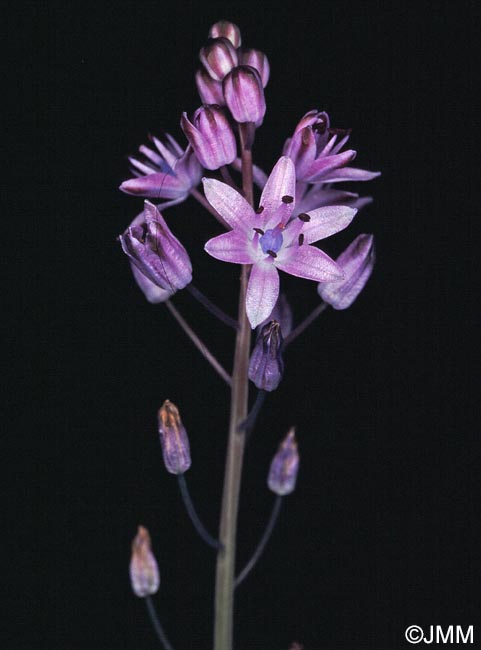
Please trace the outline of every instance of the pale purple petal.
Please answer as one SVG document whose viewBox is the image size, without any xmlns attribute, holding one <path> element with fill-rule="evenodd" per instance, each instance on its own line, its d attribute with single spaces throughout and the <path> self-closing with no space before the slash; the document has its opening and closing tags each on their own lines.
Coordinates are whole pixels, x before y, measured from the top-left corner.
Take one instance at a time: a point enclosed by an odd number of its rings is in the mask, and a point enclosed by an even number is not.
<svg viewBox="0 0 481 650">
<path fill-rule="evenodd" d="M 346 181 L 368 181 L 380 176 L 381 172 L 373 172 L 356 168 L 348 167 L 340 169 L 336 169 L 332 171 L 325 177 L 323 177 L 322 181 L 332 183 Z"/>
<path fill-rule="evenodd" d="M 313 186 L 304 193 L 302 197 L 296 200 L 294 215 L 304 212 L 306 213 L 319 207 L 335 205 L 348 205 L 359 209 L 358 205 L 353 203 L 359 198 L 358 194 L 334 188 L 328 188 L 322 184 Z"/>
<path fill-rule="evenodd" d="M 185 186 L 177 177 L 170 174 L 160 172 L 137 178 L 127 180 L 120 185 L 120 190 L 128 194 L 150 198 L 157 199 L 163 198 L 172 199 L 185 195 Z"/>
<path fill-rule="evenodd" d="M 246 307 L 247 315 L 253 329 L 269 316 L 275 305 L 279 292 L 279 276 L 274 264 L 268 261 L 253 265 L 247 290 L 246 303 Z"/>
<path fill-rule="evenodd" d="M 230 186 L 217 180 L 208 178 L 203 178 L 205 196 L 209 202 L 224 219 L 230 227 L 245 232 L 250 232 L 254 224 L 254 210 L 242 195 Z"/>
<path fill-rule="evenodd" d="M 294 164 L 290 158 L 286 156 L 282 156 L 275 165 L 269 177 L 263 190 L 259 204 L 263 208 L 262 217 L 265 228 L 270 227 L 269 220 L 275 219 L 279 222 L 287 223 L 294 206 L 296 183 L 295 168 Z M 292 202 L 286 203 L 282 199 L 286 197 L 292 198 Z"/>
<path fill-rule="evenodd" d="M 251 246 L 251 242 L 247 239 L 245 234 L 234 230 L 220 235 L 209 240 L 205 245 L 206 252 L 215 258 L 223 261 L 240 264 L 252 264 L 255 258 Z"/>
<path fill-rule="evenodd" d="M 320 282 L 324 282 L 337 280 L 341 280 L 344 276 L 342 269 L 324 252 L 312 246 L 306 245 L 301 245 L 286 249 L 284 255 L 277 258 L 275 262 L 277 268 L 295 276 Z"/>
<path fill-rule="evenodd" d="M 302 231 L 305 243 L 314 243 L 330 236 L 346 228 L 351 222 L 358 210 L 345 206 L 325 206 L 309 212 L 310 221 L 305 223 Z"/>
<path fill-rule="evenodd" d="M 333 170 L 337 170 L 341 167 L 343 167 L 351 162 L 356 156 L 356 152 L 353 150 L 348 150 L 341 153 L 318 158 L 313 162 L 308 171 L 302 178 L 302 179 L 313 183 L 321 181 L 326 182 L 326 178 Z"/>
<path fill-rule="evenodd" d="M 155 284 L 140 271 L 135 264 L 131 262 L 131 268 L 135 281 L 144 294 L 148 301 L 154 304 L 164 302 L 172 296 L 173 292 L 170 290 L 163 289 Z"/>
</svg>

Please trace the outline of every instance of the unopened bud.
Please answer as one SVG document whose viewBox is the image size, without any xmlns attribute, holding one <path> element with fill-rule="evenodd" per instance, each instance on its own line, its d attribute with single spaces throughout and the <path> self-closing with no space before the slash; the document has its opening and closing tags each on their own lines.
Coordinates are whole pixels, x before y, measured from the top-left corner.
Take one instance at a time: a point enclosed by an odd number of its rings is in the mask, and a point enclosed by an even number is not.
<svg viewBox="0 0 481 650">
<path fill-rule="evenodd" d="M 257 70 L 250 66 L 243 65 L 234 68 L 225 78 L 223 82 L 223 90 L 226 103 L 234 119 L 239 123 L 254 122 L 258 127 L 262 123 L 266 110 L 266 106 L 263 88 L 261 78 Z"/>
<path fill-rule="evenodd" d="M 252 67 L 258 71 L 264 88 L 265 88 L 268 82 L 270 73 L 270 66 L 266 55 L 261 51 L 254 49 L 243 50 L 241 57 L 241 63 Z"/>
<path fill-rule="evenodd" d="M 215 80 L 209 75 L 205 69 L 199 69 L 195 75 L 195 79 L 199 95 L 203 103 L 209 105 L 215 104 L 221 106 L 225 106 L 225 101 L 221 82 Z"/>
<path fill-rule="evenodd" d="M 351 306 L 365 286 L 373 270 L 375 259 L 374 239 L 372 235 L 361 234 L 354 240 L 336 260 L 337 264 L 344 270 L 344 279 L 338 282 L 319 283 L 318 288 L 318 293 L 322 299 L 336 310 L 344 310 Z"/>
<path fill-rule="evenodd" d="M 281 444 L 271 463 L 268 479 L 268 485 L 271 491 L 280 496 L 284 496 L 293 492 L 295 488 L 299 464 L 299 457 L 297 449 L 297 442 L 295 438 L 295 430 L 293 426 Z"/>
<path fill-rule="evenodd" d="M 158 413 L 158 426 L 164 462 L 167 471 L 173 474 L 182 474 L 189 469 L 191 462 L 189 442 L 186 431 L 179 414 L 177 407 L 167 399 L 165 401 Z"/>
<path fill-rule="evenodd" d="M 217 22 L 210 28 L 209 35 L 210 38 L 218 38 L 222 37 L 228 39 L 232 44 L 236 48 L 240 47 L 241 43 L 241 33 L 239 27 L 232 22 L 224 20 L 222 20 Z"/>
<path fill-rule="evenodd" d="M 257 388 L 270 392 L 276 389 L 281 381 L 284 369 L 284 365 L 281 353 L 281 348 L 283 340 L 280 326 L 277 321 L 271 321 L 263 327 L 254 347 L 250 360 L 248 375 L 250 380 L 255 384 Z"/>
<path fill-rule="evenodd" d="M 138 532 L 132 543 L 132 552 L 130 566 L 130 576 L 132 588 L 135 594 L 139 597 L 144 597 L 152 595 L 158 591 L 160 583 L 160 577 L 157 563 L 151 549 L 151 539 L 148 530 L 142 526 L 138 526 Z"/>
<path fill-rule="evenodd" d="M 236 49 L 230 41 L 226 38 L 216 38 L 211 40 L 200 50 L 199 57 L 205 68 L 211 77 L 217 81 L 222 81 L 227 74 L 238 64 L 238 57 Z"/>
<path fill-rule="evenodd" d="M 186 113 L 182 113 L 181 126 L 203 167 L 210 170 L 214 170 L 231 163 L 236 157 L 237 149 L 235 137 L 229 122 L 223 111 L 217 106 L 203 106 L 195 112 L 191 123 L 187 117 Z"/>
</svg>

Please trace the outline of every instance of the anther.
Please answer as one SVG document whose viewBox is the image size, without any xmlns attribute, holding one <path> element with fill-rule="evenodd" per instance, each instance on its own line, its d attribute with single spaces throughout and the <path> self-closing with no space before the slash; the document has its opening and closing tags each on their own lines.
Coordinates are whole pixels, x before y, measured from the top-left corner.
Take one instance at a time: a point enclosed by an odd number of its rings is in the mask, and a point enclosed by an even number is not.
<svg viewBox="0 0 481 650">
<path fill-rule="evenodd" d="M 263 206 L 259 206 L 255 211 L 256 214 L 260 214 L 264 211 L 264 207 Z"/>
<path fill-rule="evenodd" d="M 282 202 L 286 204 L 290 204 L 293 203 L 294 199 L 292 196 L 288 195 L 284 195 L 281 200 L 282 200 Z"/>
<path fill-rule="evenodd" d="M 302 232 L 300 235 L 299 233 L 298 242 L 299 246 L 303 245 L 304 241 L 304 235 Z"/>
<path fill-rule="evenodd" d="M 300 213 L 298 216 L 299 219 L 304 222 L 309 222 L 311 218 L 307 213 Z"/>
<path fill-rule="evenodd" d="M 276 258 L 277 256 L 277 255 L 274 251 L 270 250 L 267 250 L 267 255 L 268 253 L 271 257 Z"/>
<path fill-rule="evenodd" d="M 262 229 L 255 227 L 254 226 L 253 230 L 260 235 L 264 235 L 264 231 Z"/>
</svg>

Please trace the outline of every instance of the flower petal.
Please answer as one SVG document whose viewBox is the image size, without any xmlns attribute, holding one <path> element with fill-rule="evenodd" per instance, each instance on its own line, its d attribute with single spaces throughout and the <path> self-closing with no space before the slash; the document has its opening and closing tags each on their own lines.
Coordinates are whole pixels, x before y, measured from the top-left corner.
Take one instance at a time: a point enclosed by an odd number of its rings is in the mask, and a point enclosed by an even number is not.
<svg viewBox="0 0 481 650">
<path fill-rule="evenodd" d="M 312 246 L 306 245 L 291 247 L 285 251 L 290 253 L 281 259 L 278 258 L 275 263 L 278 269 L 282 270 L 292 275 L 320 282 L 339 280 L 343 279 L 344 274 L 341 268 L 324 252 Z"/>
<path fill-rule="evenodd" d="M 163 198 L 170 199 L 174 199 L 186 194 L 186 190 L 184 185 L 177 177 L 170 174 L 160 172 L 144 176 L 127 180 L 120 185 L 120 190 L 128 194 L 150 198 L 158 199 Z"/>
<path fill-rule="evenodd" d="M 254 214 L 253 209 L 243 196 L 233 188 L 226 184 L 211 178 L 204 178 L 203 181 L 205 195 L 208 201 L 223 218 L 231 228 L 246 232 L 251 231 L 253 226 Z"/>
<path fill-rule="evenodd" d="M 348 167 L 341 169 L 337 169 L 332 171 L 324 177 L 322 178 L 323 182 L 328 182 L 330 183 L 346 181 L 368 181 L 380 176 L 381 172 L 373 172 L 356 168 Z"/>
<path fill-rule="evenodd" d="M 308 213 L 311 218 L 309 222 L 306 222 L 302 230 L 305 243 L 313 243 L 328 237 L 346 228 L 351 222 L 358 210 L 345 206 L 325 206 L 312 211 Z"/>
<path fill-rule="evenodd" d="M 266 183 L 262 193 L 259 205 L 263 208 L 262 217 L 265 228 L 270 227 L 268 223 L 270 219 L 275 218 L 276 222 L 274 226 L 279 222 L 287 223 L 292 211 L 294 204 L 296 180 L 294 164 L 290 158 L 286 156 L 282 156 L 275 165 Z M 282 201 L 282 197 L 292 197 L 292 203 L 286 203 Z"/>
<path fill-rule="evenodd" d="M 356 156 L 356 152 L 353 150 L 347 150 L 347 151 L 340 153 L 317 158 L 312 164 L 307 173 L 303 176 L 303 180 L 313 183 L 321 181 L 326 182 L 326 179 L 333 170 L 337 170 L 342 167 L 350 163 Z"/>
<path fill-rule="evenodd" d="M 276 303 L 279 292 L 279 278 L 277 270 L 272 262 L 267 261 L 258 264 L 254 264 L 252 268 L 246 295 L 246 307 L 247 315 L 253 329 L 270 315 Z"/>
<path fill-rule="evenodd" d="M 217 259 L 228 262 L 240 264 L 250 264 L 254 261 L 251 249 L 251 242 L 246 238 L 245 234 L 235 230 L 233 230 L 213 238 L 206 243 L 204 248 L 208 254 Z"/>
</svg>

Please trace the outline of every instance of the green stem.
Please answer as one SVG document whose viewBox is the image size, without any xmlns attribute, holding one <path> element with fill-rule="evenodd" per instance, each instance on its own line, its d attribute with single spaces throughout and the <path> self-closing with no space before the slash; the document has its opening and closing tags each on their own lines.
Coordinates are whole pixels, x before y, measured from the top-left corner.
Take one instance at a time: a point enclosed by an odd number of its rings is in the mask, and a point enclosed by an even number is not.
<svg viewBox="0 0 481 650">
<path fill-rule="evenodd" d="M 246 312 L 246 293 L 250 267 L 243 265 L 240 282 L 238 324 L 235 348 L 231 395 L 231 407 L 223 494 L 221 512 L 219 539 L 223 547 L 217 554 L 215 606 L 214 650 L 232 650 L 233 644 L 234 581 L 236 546 L 237 520 L 245 439 L 245 431 L 239 429 L 239 425 L 246 419 L 248 408 L 248 369 L 251 331 Z M 244 125 L 240 125 L 242 152 L 242 173 L 244 194 L 249 202 L 253 203 L 252 170 L 252 151 L 247 148 L 243 130 Z"/>
</svg>

